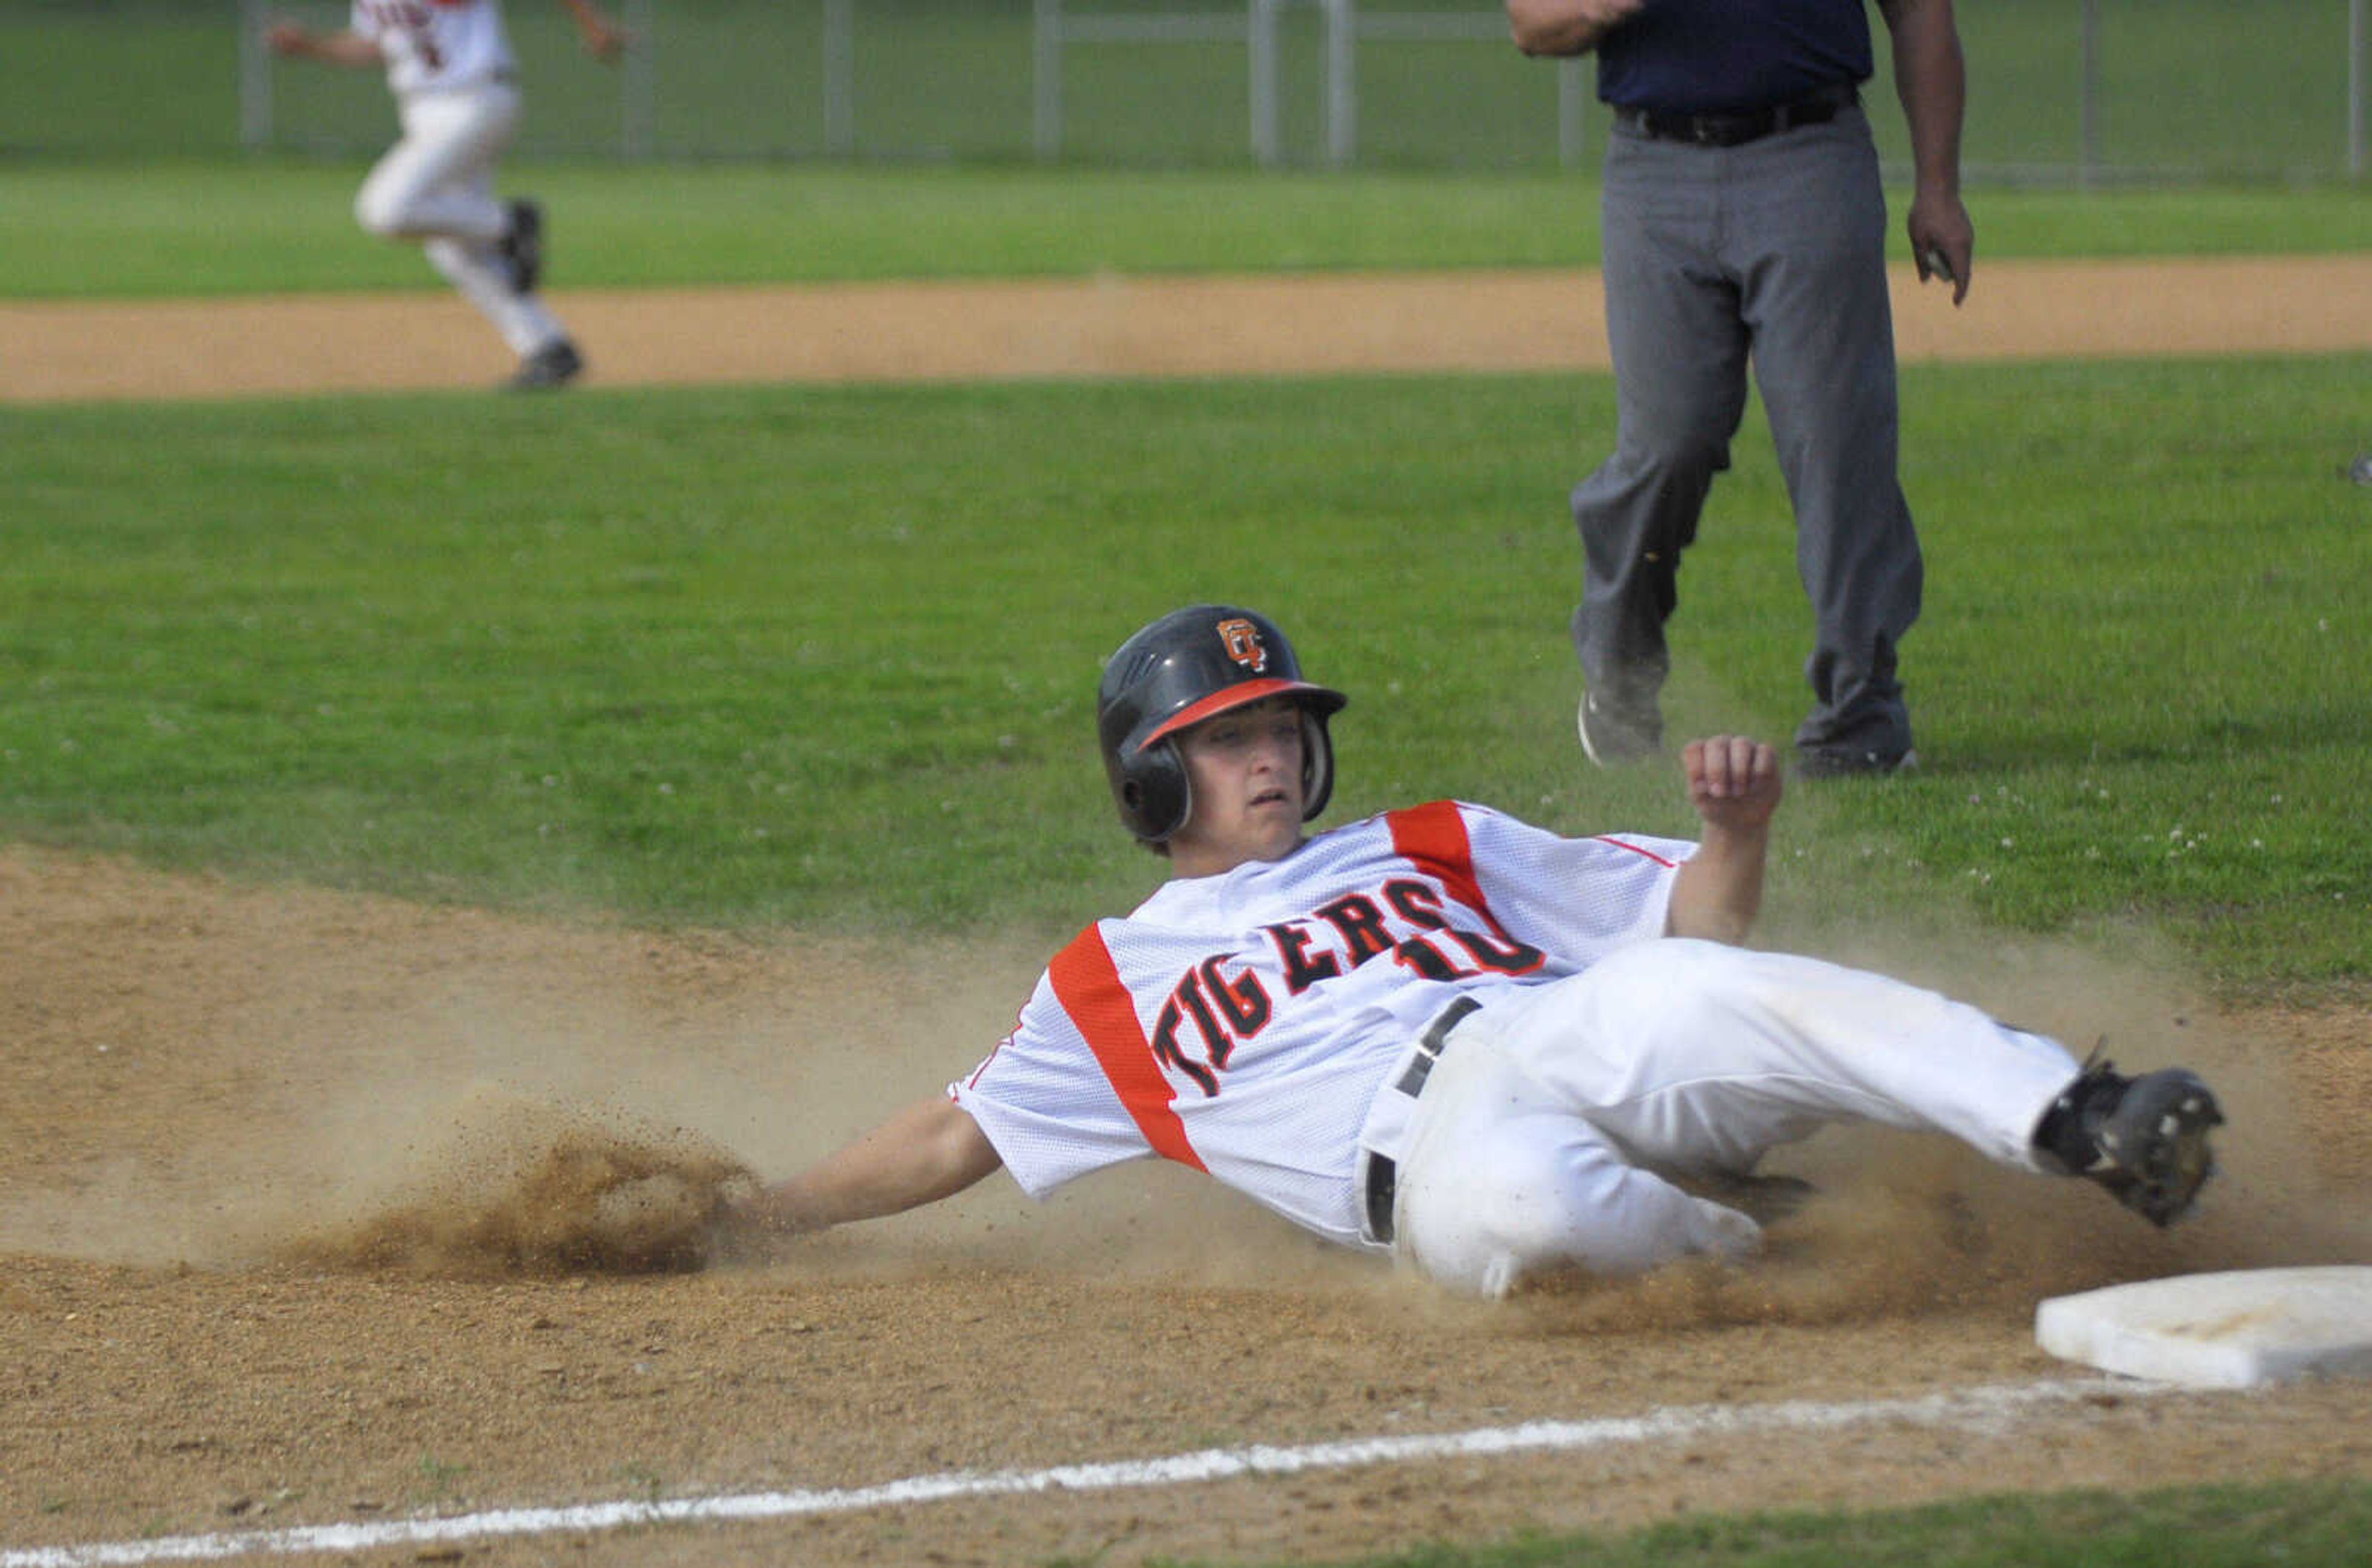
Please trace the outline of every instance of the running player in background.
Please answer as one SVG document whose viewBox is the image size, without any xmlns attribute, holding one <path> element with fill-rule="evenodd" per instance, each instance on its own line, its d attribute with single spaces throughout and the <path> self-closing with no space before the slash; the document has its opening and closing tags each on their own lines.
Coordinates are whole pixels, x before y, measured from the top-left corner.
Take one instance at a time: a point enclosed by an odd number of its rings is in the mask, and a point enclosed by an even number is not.
<svg viewBox="0 0 2372 1568">
<path fill-rule="evenodd" d="M 1170 878 L 1129 916 L 1092 923 L 1050 962 L 1012 1032 L 969 1076 L 727 1214 L 727 1239 L 819 1229 L 938 1201 L 1005 1167 L 1031 1196 L 1120 1161 L 1157 1154 L 1204 1171 L 1320 1237 L 1395 1258 L 1452 1290 L 1494 1297 L 1553 1267 L 1623 1274 L 1692 1255 L 1744 1256 L 1801 1188 L 1753 1175 L 1768 1150 L 1854 1119 L 1950 1134 L 2012 1167 L 2089 1178 L 2157 1225 L 2180 1217 L 2213 1168 L 2207 1132 L 2222 1117 L 2207 1086 L 2180 1068 L 2128 1078 L 1960 1003 L 1874 973 L 1739 946 L 1759 909 L 1770 823 L 1784 786 L 1773 747 L 1728 736 L 1689 744 L 1681 766 L 1703 831 L 1695 843 L 1624 833 L 1568 841 L 1477 805 L 1438 800 L 1305 837 L 1333 783 L 1329 721 L 1347 699 L 1306 679 L 1281 630 L 1252 610 L 1203 604 L 1151 622 L 1111 656 L 1099 690 L 1099 736 L 1122 822 L 1169 863 Z"/>
<path fill-rule="evenodd" d="M 402 136 L 377 163 L 356 195 L 354 212 L 363 229 L 383 238 L 419 241 L 432 264 L 494 326 L 521 362 L 508 384 L 517 389 L 562 388 L 583 372 L 584 359 L 564 327 L 536 293 L 542 268 L 542 212 L 532 200 L 499 201 L 494 193 L 494 171 L 514 132 L 521 108 L 515 60 L 497 0 L 355 0 L 349 29 L 331 34 L 284 20 L 269 26 L 264 41 L 276 53 L 357 68 L 383 65 L 398 108 Z M 615 60 L 623 49 L 624 34 L 588 0 L 561 0 L 574 17 L 586 48 L 601 60 Z"/>
</svg>

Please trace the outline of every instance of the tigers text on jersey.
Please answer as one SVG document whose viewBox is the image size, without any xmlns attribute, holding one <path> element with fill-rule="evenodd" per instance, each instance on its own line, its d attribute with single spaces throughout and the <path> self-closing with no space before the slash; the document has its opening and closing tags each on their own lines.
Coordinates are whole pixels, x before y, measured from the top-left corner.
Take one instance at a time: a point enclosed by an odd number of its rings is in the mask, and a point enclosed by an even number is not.
<svg viewBox="0 0 2372 1568">
<path fill-rule="evenodd" d="M 1195 1167 L 1330 1240 L 1361 1245 L 1360 1148 L 1397 1156 L 1406 1117 L 1378 1092 L 1422 1029 L 1453 997 L 1571 976 L 1617 947 L 1662 935 L 1674 876 L 1692 843 L 1628 835 L 1567 841 L 1483 807 L 1440 801 L 1366 819 L 1309 839 L 1284 859 L 1167 883 L 1128 917 L 1092 924 L 1051 961 L 1010 1036 L 951 1095 L 976 1121 L 1023 1189 L 1034 1196 L 1108 1165 L 1154 1153 Z"/>
<path fill-rule="evenodd" d="M 414 92 L 451 90 L 509 75 L 516 66 L 497 0 L 354 0 L 351 30 L 377 45 L 387 65 L 389 87 L 399 96 Z"/>
</svg>

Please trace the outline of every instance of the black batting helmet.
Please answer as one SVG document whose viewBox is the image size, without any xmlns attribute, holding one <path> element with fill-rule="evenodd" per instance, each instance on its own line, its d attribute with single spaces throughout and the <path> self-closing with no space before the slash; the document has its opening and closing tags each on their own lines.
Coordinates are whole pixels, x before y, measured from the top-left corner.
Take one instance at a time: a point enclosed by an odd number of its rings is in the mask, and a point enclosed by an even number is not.
<svg viewBox="0 0 2372 1568">
<path fill-rule="evenodd" d="M 1192 806 L 1188 772 L 1173 740 L 1177 733 L 1215 714 L 1276 695 L 1295 699 L 1304 717 L 1304 821 L 1317 817 L 1331 796 L 1333 768 L 1326 719 L 1348 703 L 1343 693 L 1304 680 L 1293 647 L 1273 621 L 1250 610 L 1206 603 L 1177 610 L 1138 630 L 1107 660 L 1099 690 L 1097 724 L 1109 779 L 1122 821 L 1142 842 L 1163 843 L 1186 823 Z"/>
</svg>

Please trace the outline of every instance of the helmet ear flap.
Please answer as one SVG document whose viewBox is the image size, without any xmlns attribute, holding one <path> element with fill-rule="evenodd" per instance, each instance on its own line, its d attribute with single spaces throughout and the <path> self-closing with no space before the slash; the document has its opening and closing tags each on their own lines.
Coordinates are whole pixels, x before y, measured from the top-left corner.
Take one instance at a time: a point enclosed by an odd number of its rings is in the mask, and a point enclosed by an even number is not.
<svg viewBox="0 0 2372 1568">
<path fill-rule="evenodd" d="M 1326 715 L 1306 704 L 1301 709 L 1304 750 L 1302 778 L 1304 796 L 1303 821 L 1312 820 L 1324 810 L 1331 797 L 1334 775 L 1333 758 Z"/>
<path fill-rule="evenodd" d="M 1192 794 L 1190 778 L 1175 742 L 1167 737 L 1135 753 L 1118 768 L 1117 790 L 1122 819 L 1137 839 L 1147 843 L 1163 843 L 1185 825 L 1191 810 Z"/>
</svg>

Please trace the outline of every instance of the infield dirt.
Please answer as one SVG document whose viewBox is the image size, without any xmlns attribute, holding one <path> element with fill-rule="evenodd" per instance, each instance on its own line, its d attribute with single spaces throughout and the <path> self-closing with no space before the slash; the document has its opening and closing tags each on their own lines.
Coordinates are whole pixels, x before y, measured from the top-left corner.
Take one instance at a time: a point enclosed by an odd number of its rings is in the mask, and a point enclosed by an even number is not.
<svg viewBox="0 0 2372 1568">
<path fill-rule="evenodd" d="M 1044 955 L 974 943 L 901 947 L 658 934 L 162 874 L 107 860 L 17 847 L 0 867 L 0 1550 L 502 1506 L 874 1484 L 903 1477 L 1640 1413 L 1661 1407 L 1897 1397 L 2068 1375 L 2032 1345 L 2031 1309 L 2043 1295 L 2171 1272 L 2372 1258 L 2372 1020 L 2356 1009 L 2218 1015 L 2175 976 L 2091 949 L 2001 947 L 1945 970 L 1927 954 L 1859 954 L 2082 1041 L 2106 1030 L 2133 1065 L 2181 1058 L 2211 1075 L 2233 1111 L 2222 1177 L 2196 1224 L 2159 1236 L 2088 1189 L 2003 1173 L 1922 1140 L 1830 1133 L 1783 1162 L 1825 1189 L 1755 1266 L 1545 1292 L 1482 1309 L 1325 1249 L 1182 1171 L 1139 1166 L 1031 1205 L 1001 1176 L 948 1206 L 692 1272 L 641 1272 L 741 1165 L 777 1175 L 971 1066 L 1008 1023 Z M 793 1522 L 378 1551 L 386 1562 L 994 1562 L 1330 1557 L 1542 1527 L 1621 1526 L 1701 1509 L 1900 1504 L 1963 1493 L 2372 1473 L 2372 1384 L 2336 1383 L 2277 1392 L 2098 1398 L 1990 1426 L 1693 1437 L 1554 1457 L 1373 1467 L 1284 1480 L 879 1509 Z M 1281 308 L 1244 334 L 1269 354 L 1343 298 L 1270 286 Z M 567 300 L 608 379 L 632 379 L 636 351 Z M 366 350 L 308 314 L 293 357 Z M 2326 348 L 2372 347 L 2361 262 L 2352 322 Z M 403 332 L 467 356 L 475 327 Z M 2215 349 L 2298 347 L 2227 328 Z M 1134 373 L 1193 373 L 1189 347 Z M 465 385 L 498 366 L 438 369 Z M 664 301 L 637 301 L 656 340 Z M 2324 305 L 2258 309 L 2294 321 Z"/>
<path fill-rule="evenodd" d="M 1597 368 L 1607 363 L 1602 296 L 1596 273 L 1542 270 L 1496 273 L 1090 279 L 554 294 L 555 305 L 586 346 L 592 385 Z M 498 342 L 459 300 L 437 293 L 282 299 L 0 305 L 0 401 L 292 393 L 488 385 L 512 368 Z M 2343 353 L 2372 349 L 2372 256 L 2162 260 L 2145 263 L 1998 261 L 1982 266 L 1962 308 L 1903 271 L 1893 278 L 1899 352 L 1905 361 L 2259 353 Z"/>
</svg>

